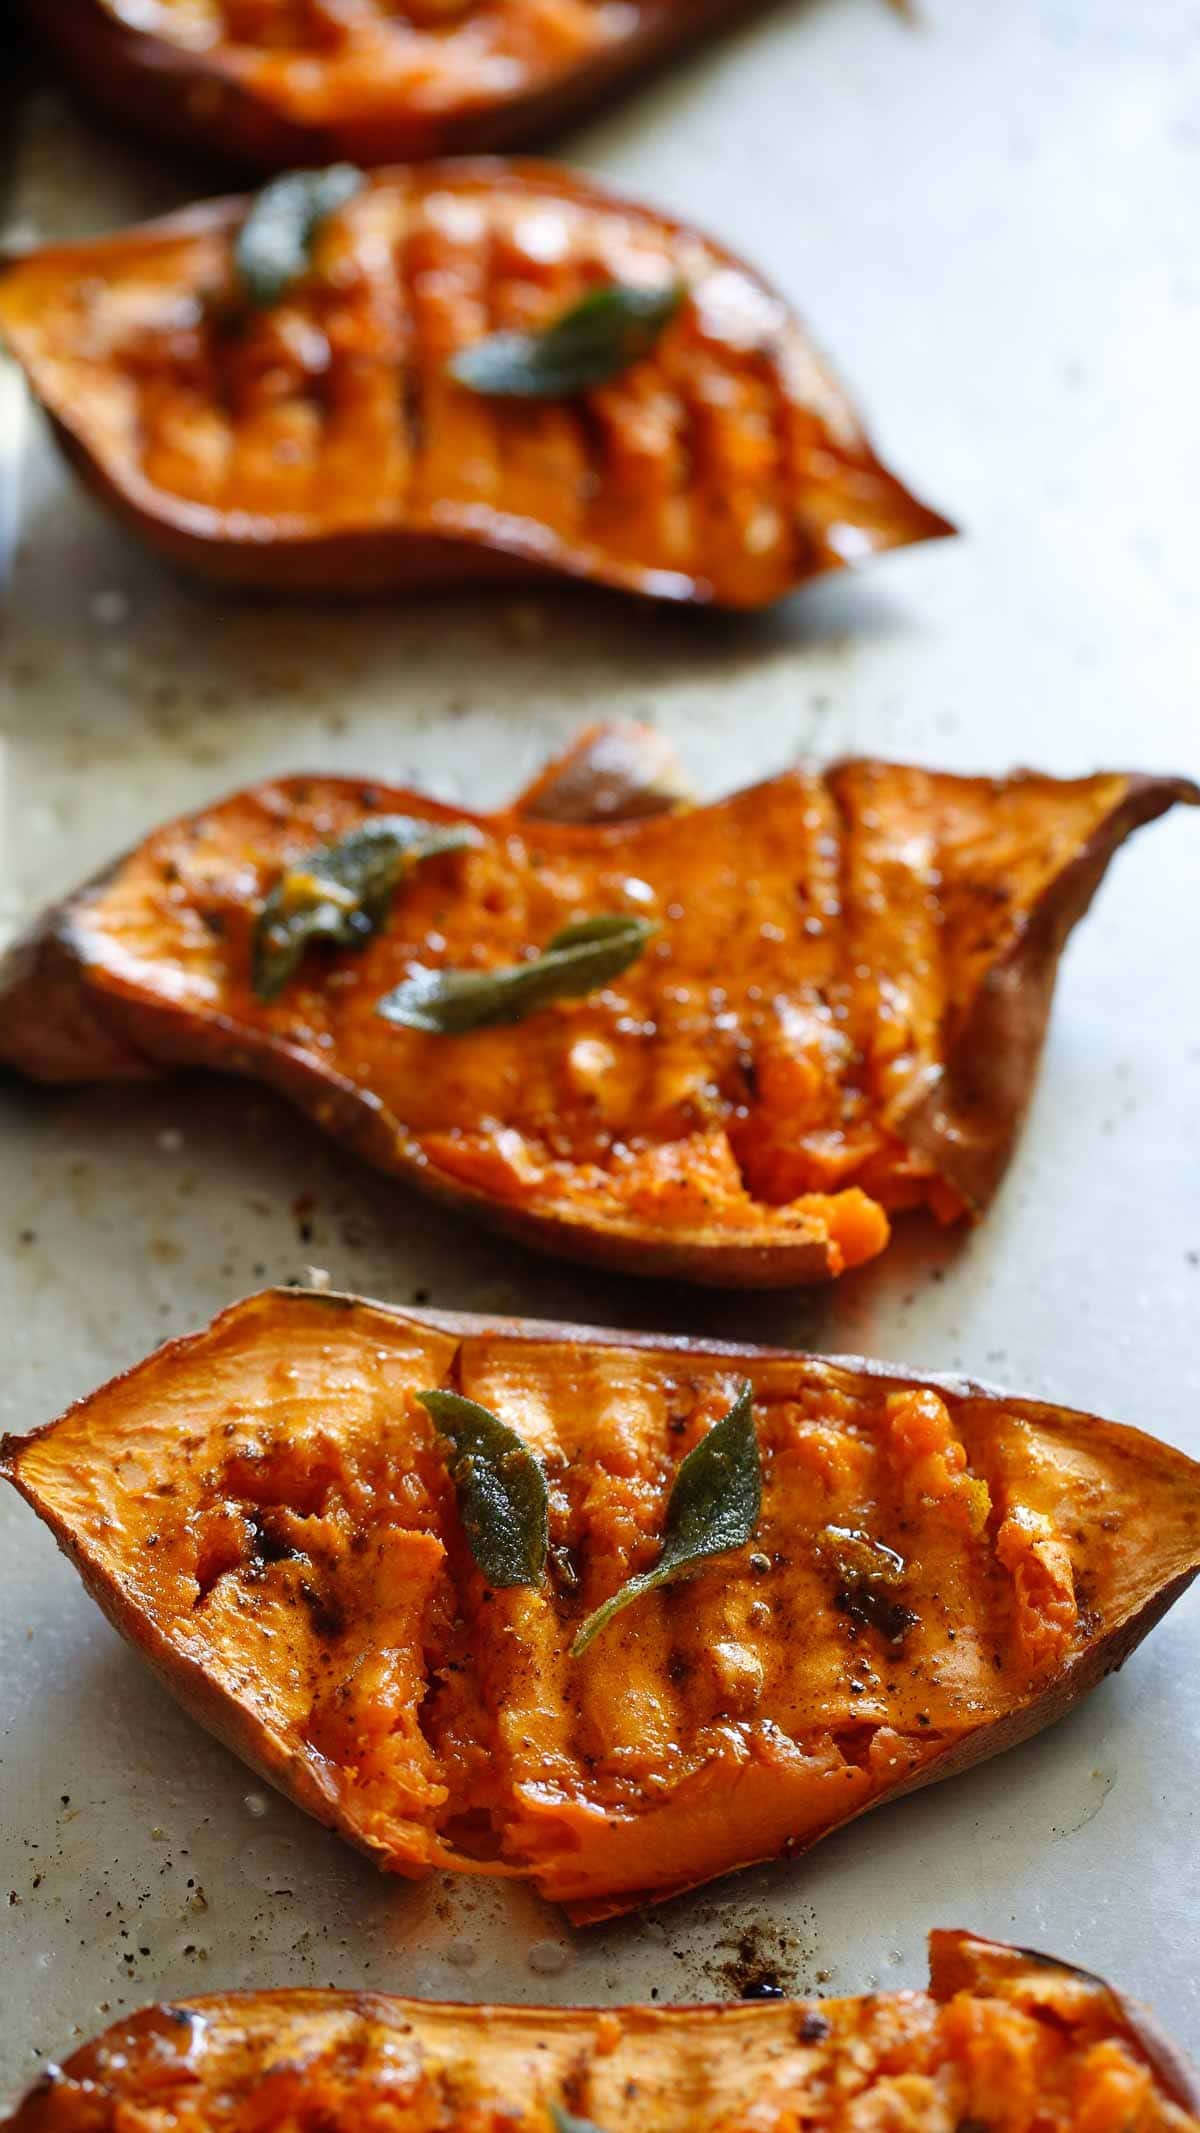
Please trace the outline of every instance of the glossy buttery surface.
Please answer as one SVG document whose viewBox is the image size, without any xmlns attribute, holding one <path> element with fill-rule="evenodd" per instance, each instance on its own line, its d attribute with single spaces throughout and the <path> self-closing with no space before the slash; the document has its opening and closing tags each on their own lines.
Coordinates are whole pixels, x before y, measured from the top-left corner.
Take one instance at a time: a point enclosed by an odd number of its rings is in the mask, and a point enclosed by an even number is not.
<svg viewBox="0 0 1200 2133">
<path fill-rule="evenodd" d="M 805 1357 L 589 1342 L 569 1329 L 424 1325 L 355 1299 L 274 1291 L 234 1307 L 201 1336 L 166 1348 L 38 1436 L 3 1443 L 0 1464 L 46 1518 L 100 1602 L 188 1705 L 263 1772 L 393 1871 L 523 1872 L 585 1924 L 786 1849 L 797 1852 L 891 1793 L 961 1769 L 1050 1722 L 1116 1664 L 1200 1568 L 1200 1468 L 1161 1445 L 1093 1417 L 831 1367 Z M 471 1561 L 439 1438 L 417 1395 L 448 1387 L 497 1414 L 541 1460 L 550 1488 L 550 1559 L 544 1579 L 494 1590 Z M 752 1542 L 634 1604 L 577 1656 L 572 1645 L 584 1616 L 657 1560 L 670 1479 L 746 1383 L 752 1386 L 764 1495 Z"/>
<path fill-rule="evenodd" d="M 189 565 L 232 581 L 358 593 L 384 587 L 555 571 L 664 598 L 758 608 L 808 578 L 950 530 L 879 464 L 848 403 L 799 325 L 758 276 L 714 243 L 646 207 L 603 195 L 563 167 L 479 162 L 381 171 L 318 231 L 309 269 L 272 308 L 245 313 L 230 259 L 248 202 L 218 202 L 92 247 L 51 249 L 13 267 L 0 284 L 0 324 L 91 479 L 152 540 Z M 541 330 L 589 291 L 616 283 L 659 289 L 683 282 L 688 300 L 646 356 L 583 395 L 531 402 L 477 395 L 447 375 L 451 358 L 493 330 Z"/>
<path fill-rule="evenodd" d="M 42 1079 L 89 1081 L 199 1063 L 264 1077 L 380 1166 L 530 1241 L 631 1270 L 751 1288 L 834 1278 L 883 1251 L 894 1211 L 928 1208 L 944 1223 L 985 1209 L 1004 1170 L 1035 1080 L 1060 951 L 1125 836 L 1199 790 L 1182 782 L 1133 778 L 966 780 L 870 761 L 786 774 L 715 805 L 627 821 L 559 824 L 555 791 L 587 779 L 587 760 L 621 745 L 621 728 L 593 729 L 507 813 L 459 822 L 425 797 L 349 780 L 274 781 L 165 828 L 44 920 L 0 965 L 0 1059 Z M 408 869 L 365 945 L 331 956 L 317 944 L 265 1002 L 256 968 L 265 901 L 307 896 L 310 861 L 394 815 L 457 830 L 473 842 Z M 576 998 L 550 1000 L 517 1021 L 452 1033 L 398 1027 L 379 1006 L 412 972 L 464 971 L 472 981 L 519 966 L 570 924 L 614 916 L 654 928 L 633 965 Z M 632 761 L 655 736 L 625 728 Z"/>
<path fill-rule="evenodd" d="M 271 775 L 370 767 L 464 806 L 500 806 L 586 718 L 654 710 L 708 799 L 774 773 L 793 750 L 884 755 L 976 773 L 1023 762 L 1075 777 L 1108 763 L 1196 773 L 1193 399 L 1200 368 L 1189 115 L 1199 89 L 1190 5 L 1026 0 L 991 9 L 925 0 L 921 35 L 873 0 L 788 0 L 758 26 L 574 144 L 589 169 L 726 235 L 813 319 L 910 477 L 963 521 L 967 537 L 899 555 L 857 580 L 830 581 L 753 629 L 582 600 L 457 600 L 365 614 L 217 602 L 181 586 L 86 502 L 4 376 L 4 520 L 22 536 L 1 622 L 0 910 L 11 927 L 164 821 Z M 795 1865 L 756 1869 L 634 1922 L 576 1933 L 520 1886 L 445 1875 L 415 1885 L 384 1876 L 211 1743 L 110 1630 L 31 1512 L 8 1490 L 0 1498 L 0 1945 L 4 1956 L 0 2086 L 13 2098 L 51 2057 L 145 2001 L 272 1982 L 537 2002 L 725 1997 L 746 1975 L 741 1936 L 799 1992 L 922 1984 L 929 1923 L 961 1920 L 1117 1975 L 1200 2053 L 1200 1847 L 1181 1774 L 1200 1766 L 1195 1587 L 1115 1679 L 1038 1740 L 834 1835 Z M 134 1091 L 0 1088 L 2 1426 L 24 1431 L 241 1293 L 324 1266 L 338 1286 L 390 1297 L 817 1346 L 966 1371 L 1129 1421 L 1200 1454 L 1195 1187 L 1183 1154 L 1200 1143 L 1197 817 L 1182 809 L 1129 844 L 1065 957 L 1036 1099 L 1010 1177 L 978 1229 L 939 1232 L 914 1215 L 874 1265 L 824 1291 L 741 1299 L 605 1278 L 522 1252 L 368 1172 L 264 1092 L 199 1076 Z M 20 114 L 21 181 L 10 214 L 33 237 L 102 230 L 182 203 L 197 187 L 164 158 L 128 163 L 46 96 Z"/>
</svg>

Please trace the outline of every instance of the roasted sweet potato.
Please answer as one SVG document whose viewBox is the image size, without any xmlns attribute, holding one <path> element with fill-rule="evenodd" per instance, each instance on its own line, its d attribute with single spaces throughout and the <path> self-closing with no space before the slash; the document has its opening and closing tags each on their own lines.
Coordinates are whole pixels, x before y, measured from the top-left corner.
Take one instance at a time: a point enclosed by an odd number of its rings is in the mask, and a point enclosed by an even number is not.
<svg viewBox="0 0 1200 2133">
<path fill-rule="evenodd" d="M 930 1935 L 930 1989 L 763 2006 L 481 2007 L 401 2000 L 379 1994 L 300 1990 L 225 1995 L 144 2008 L 46 2072 L 0 2133 L 120 2133 L 149 2122 L 161 2133 L 254 2133 L 265 2124 L 310 2125 L 354 2133 L 365 2123 L 395 2133 L 464 2133 L 503 2125 L 529 2133 L 562 2133 L 579 2119 L 603 2133 L 729 2133 L 748 2126 L 780 2133 L 801 2124 L 812 2133 L 945 2133 L 953 2127 L 1003 2128 L 1003 2133 L 1186 2133 L 1200 2122 L 1200 2091 L 1189 2067 L 1147 2014 L 1096 1976 L 1048 1957 L 953 1930 Z"/>
<path fill-rule="evenodd" d="M 891 1212 L 926 1204 L 945 1220 L 983 1207 L 999 1182 L 1032 1088 L 1060 951 L 1117 846 L 1137 825 L 1199 794 L 1182 780 L 1103 774 L 1067 782 L 1025 773 L 994 782 L 865 761 L 787 774 L 707 808 L 676 808 L 659 747 L 646 741 L 644 794 L 635 735 L 595 736 L 510 811 L 467 818 L 421 796 L 326 776 L 272 781 L 166 828 L 44 920 L 0 968 L 0 1059 L 49 1082 L 137 1075 L 172 1063 L 226 1067 L 267 1080 L 374 1163 L 528 1241 L 575 1257 L 703 1282 L 764 1287 L 827 1279 L 883 1250 Z M 254 991 L 265 905 L 312 886 L 305 869 L 315 847 L 345 845 L 395 815 L 480 841 L 423 861 L 405 880 L 374 936 L 350 952 L 315 945 L 272 999 Z M 584 996 L 552 1000 L 518 1022 L 441 1035 L 382 1019 L 388 990 L 457 966 L 472 978 L 521 969 L 570 922 L 596 918 L 643 934 L 635 960 Z"/>
<path fill-rule="evenodd" d="M 841 392 L 780 300 L 738 260 L 703 236 L 550 166 L 459 163 L 378 173 L 306 236 L 302 271 L 276 303 L 246 304 L 236 245 L 249 203 L 221 200 L 119 235 L 28 253 L 0 277 L 0 326 L 83 476 L 140 533 L 181 563 L 231 583 L 348 593 L 462 581 L 570 576 L 665 599 L 759 608 L 812 576 L 951 529 L 880 465 Z M 495 331 L 552 329 L 589 293 L 679 288 L 681 301 L 651 347 L 591 387 L 525 401 L 472 390 L 447 368 Z"/>
<path fill-rule="evenodd" d="M 1047 1404 L 861 1364 L 767 1350 L 389 1308 L 337 1295 L 282 1290 L 232 1306 L 203 1333 L 170 1344 L 36 1435 L 3 1444 L 3 1470 L 55 1532 L 99 1603 L 193 1713 L 270 1781 L 389 1870 L 418 1877 L 437 1867 L 527 1876 L 578 1923 L 595 1921 L 778 1853 L 797 1853 L 863 1811 L 990 1756 L 1048 1724 L 1125 1658 L 1200 1568 L 1200 1466 L 1138 1432 Z M 694 1549 L 683 1574 L 641 1594 L 580 1649 L 593 1612 L 660 1565 L 684 1466 L 727 1420 L 747 1387 L 761 1498 L 740 1544 Z M 480 1519 L 478 1490 L 523 1468 L 537 1474 L 546 1501 L 542 1554 L 532 1569 L 483 1575 L 484 1541 L 526 1543 L 534 1514 L 511 1496 Z M 471 1446 L 464 1470 L 434 1414 L 448 1392 L 512 1436 L 498 1459 Z"/>
<path fill-rule="evenodd" d="M 727 23 L 756 11 L 756 0 L 624 0 L 617 8 L 597 0 L 410 0 L 398 7 L 383 0 L 252 0 L 27 0 L 30 19 L 56 49 L 88 97 L 176 149 L 189 144 L 226 163 L 275 170 L 345 157 L 367 163 L 528 146 L 565 126 L 643 73 Z"/>
</svg>

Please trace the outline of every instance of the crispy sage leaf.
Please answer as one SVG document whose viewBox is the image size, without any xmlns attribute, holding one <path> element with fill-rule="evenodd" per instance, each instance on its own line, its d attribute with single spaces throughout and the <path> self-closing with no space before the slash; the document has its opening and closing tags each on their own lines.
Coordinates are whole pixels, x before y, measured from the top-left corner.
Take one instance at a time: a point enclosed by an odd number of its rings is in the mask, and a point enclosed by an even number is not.
<svg viewBox="0 0 1200 2133">
<path fill-rule="evenodd" d="M 494 1588 L 535 1587 L 543 1581 L 548 1548 L 548 1493 L 542 1466 L 519 1435 L 491 1411 L 457 1393 L 432 1389 L 417 1396 L 454 1449 L 450 1465 L 465 1534 L 477 1567 Z"/>
<path fill-rule="evenodd" d="M 560 400 L 601 385 L 647 355 L 682 307 L 687 293 L 681 282 L 651 289 L 615 283 L 590 292 L 537 332 L 499 331 L 457 352 L 447 366 L 457 383 L 486 396 Z"/>
<path fill-rule="evenodd" d="M 235 241 L 234 261 L 243 294 L 255 308 L 269 308 L 279 302 L 291 284 L 308 270 L 314 237 L 325 219 L 348 201 L 364 184 L 363 172 L 343 162 L 321 170 L 303 170 L 279 176 L 257 194 Z"/>
<path fill-rule="evenodd" d="M 314 850 L 288 867 L 265 901 L 254 934 L 253 987 L 260 999 L 274 999 L 294 974 L 310 941 L 323 940 L 338 946 L 360 946 L 382 929 L 387 919 L 393 895 L 404 874 L 424 858 L 480 844 L 480 832 L 468 823 L 441 824 L 403 816 L 381 816 L 365 821 L 332 844 Z"/>
<path fill-rule="evenodd" d="M 482 971 L 415 966 L 407 979 L 379 1001 L 376 1012 L 390 1022 L 430 1034 L 457 1035 L 484 1027 L 517 1022 L 557 999 L 585 995 L 618 975 L 638 958 L 659 928 L 655 922 L 615 912 L 574 923 L 556 933 L 534 961 Z"/>
<path fill-rule="evenodd" d="M 577 1658 L 616 1615 L 639 1597 L 690 1571 L 709 1558 L 737 1549 L 753 1538 L 761 1513 L 762 1489 L 760 1452 L 753 1411 L 751 1385 L 744 1381 L 730 1410 L 685 1457 L 677 1472 L 667 1507 L 661 1558 L 652 1570 L 629 1580 L 585 1620 L 572 1644 L 572 1656 Z"/>
<path fill-rule="evenodd" d="M 548 2101 L 548 2111 L 556 2133 L 602 2133 L 594 2121 L 570 2112 L 554 2098 Z"/>
</svg>

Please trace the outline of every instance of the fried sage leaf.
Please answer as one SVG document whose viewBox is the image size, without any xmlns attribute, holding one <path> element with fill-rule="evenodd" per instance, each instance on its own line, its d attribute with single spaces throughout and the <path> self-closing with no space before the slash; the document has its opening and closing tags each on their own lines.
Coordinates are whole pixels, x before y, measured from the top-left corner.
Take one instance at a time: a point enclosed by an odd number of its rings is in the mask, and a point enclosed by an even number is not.
<svg viewBox="0 0 1200 2133">
<path fill-rule="evenodd" d="M 537 332 L 499 331 L 457 352 L 448 365 L 449 374 L 460 384 L 483 396 L 561 400 L 605 383 L 648 354 L 683 306 L 688 291 L 678 282 L 655 289 L 615 283 L 590 292 Z"/>
<path fill-rule="evenodd" d="M 395 890 L 406 872 L 423 859 L 480 844 L 480 832 L 468 823 L 441 824 L 404 816 L 381 816 L 358 825 L 337 841 L 307 854 L 287 868 L 263 904 L 254 937 L 253 982 L 255 993 L 264 1000 L 274 999 L 294 974 L 309 943 L 320 939 L 338 946 L 361 946 L 385 925 Z"/>
<path fill-rule="evenodd" d="M 430 1034 L 455 1035 L 485 1027 L 518 1022 L 557 999 L 585 995 L 621 973 L 639 957 L 658 929 L 655 922 L 615 913 L 576 922 L 558 932 L 536 958 L 521 964 L 478 971 L 415 965 L 408 978 L 378 1002 L 377 1011 L 387 1021 Z"/>
<path fill-rule="evenodd" d="M 761 1514 L 762 1494 L 761 1458 L 753 1411 L 751 1385 L 744 1381 L 730 1410 L 688 1454 L 679 1467 L 667 1506 L 663 1545 L 659 1561 L 652 1570 L 629 1580 L 585 1620 L 572 1645 L 572 1657 L 578 1657 L 617 1614 L 641 1596 L 690 1571 L 708 1559 L 743 1546 L 753 1537 Z"/>
<path fill-rule="evenodd" d="M 364 183 L 363 173 L 354 166 L 343 162 L 320 170 L 304 170 L 281 175 L 262 189 L 254 199 L 234 245 L 234 261 L 242 293 L 255 308 L 271 308 L 310 267 L 313 241 L 323 221 L 355 195 Z"/>
<path fill-rule="evenodd" d="M 417 1396 L 453 1448 L 450 1469 L 456 1490 L 463 1527 L 476 1565 L 489 1584 L 497 1589 L 539 1586 L 544 1578 L 548 1546 L 548 1491 L 542 1467 L 521 1437 L 490 1410 L 457 1393 L 432 1389 Z"/>
</svg>

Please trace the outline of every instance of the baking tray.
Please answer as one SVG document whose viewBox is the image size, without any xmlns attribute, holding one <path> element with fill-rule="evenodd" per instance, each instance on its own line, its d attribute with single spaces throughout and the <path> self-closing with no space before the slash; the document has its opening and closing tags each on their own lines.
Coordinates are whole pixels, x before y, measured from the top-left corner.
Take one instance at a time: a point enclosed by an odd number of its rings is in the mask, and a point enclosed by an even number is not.
<svg viewBox="0 0 1200 2133">
<path fill-rule="evenodd" d="M 583 165 L 709 225 L 757 259 L 799 303 L 861 393 L 886 451 L 968 535 L 799 597 L 759 624 L 658 612 L 580 594 L 458 599 L 352 612 L 237 604 L 186 588 L 128 542 L 67 478 L 10 374 L 0 373 L 0 542 L 7 554 L 0 671 L 0 923 L 6 929 L 166 815 L 285 766 L 365 769 L 487 804 L 507 793 L 583 720 L 618 712 L 660 721 L 709 793 L 771 770 L 798 751 L 873 750 L 963 767 L 1134 765 L 1195 772 L 1195 379 L 1200 373 L 1200 293 L 1193 247 L 1200 39 L 1195 5 L 1119 0 L 926 0 L 916 29 L 873 0 L 828 0 L 779 8 L 570 142 Z M 977 1772 L 873 1815 L 796 1864 L 745 1873 L 645 1918 L 578 1935 L 532 1897 L 497 1883 L 391 1883 L 257 1782 L 182 1716 L 106 1626 L 32 1517 L 10 1492 L 0 1500 L 0 2099 L 123 2007 L 217 1987 L 319 1983 L 448 1996 L 601 2000 L 723 1996 L 759 1965 L 799 1992 L 919 1983 L 930 1923 L 965 1924 L 1102 1967 L 1156 2002 L 1184 2043 L 1200 2049 L 1199 1595 L 1179 1605 L 1126 1669 L 1059 1728 Z M 738 1299 L 602 1278 L 522 1255 L 366 1173 L 264 1094 L 198 1077 L 148 1089 L 50 1093 L 0 1084 L 1 1427 L 23 1429 L 241 1292 L 323 1266 L 336 1284 L 388 1298 L 809 1343 L 972 1372 L 1139 1424 L 1200 1454 L 1200 985 L 1200 833 L 1180 814 L 1124 852 L 1065 962 L 1038 1095 L 1012 1175 L 984 1228 L 961 1240 L 909 1223 L 886 1261 L 824 1295 Z M 43 80 L 6 111 L 7 235 L 74 234 L 182 200 L 193 179 L 94 130 Z"/>
</svg>

